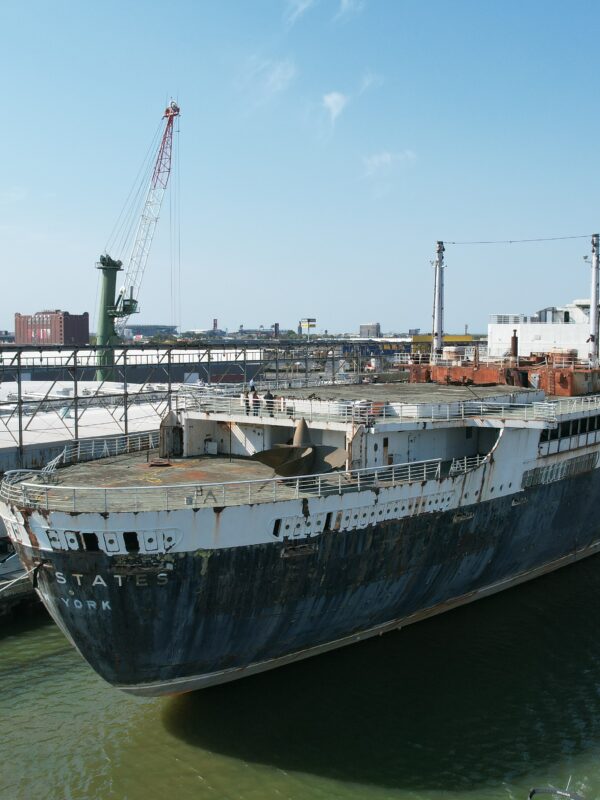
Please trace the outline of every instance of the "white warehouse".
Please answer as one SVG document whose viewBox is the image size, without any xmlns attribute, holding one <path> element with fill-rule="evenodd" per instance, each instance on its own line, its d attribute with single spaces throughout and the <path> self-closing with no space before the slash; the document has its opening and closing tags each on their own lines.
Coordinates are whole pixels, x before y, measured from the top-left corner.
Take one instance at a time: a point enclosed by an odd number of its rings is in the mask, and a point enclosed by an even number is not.
<svg viewBox="0 0 600 800">
<path fill-rule="evenodd" d="M 488 327 L 488 353 L 490 357 L 500 358 L 510 354 L 510 345 L 512 334 L 516 330 L 519 342 L 519 356 L 528 356 L 534 353 L 559 353 L 586 360 L 590 352 L 590 299 L 577 299 L 562 307 L 550 307 L 542 309 L 532 316 L 520 315 L 492 315 Z"/>
</svg>

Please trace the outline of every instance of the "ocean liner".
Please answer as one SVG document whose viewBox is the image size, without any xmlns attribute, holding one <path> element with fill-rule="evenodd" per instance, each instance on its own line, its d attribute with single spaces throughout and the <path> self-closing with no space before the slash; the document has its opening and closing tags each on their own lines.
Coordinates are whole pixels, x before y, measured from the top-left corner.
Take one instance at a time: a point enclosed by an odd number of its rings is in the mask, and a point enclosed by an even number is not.
<svg viewBox="0 0 600 800">
<path fill-rule="evenodd" d="M 52 617 L 90 665 L 109 683 L 132 694 L 155 695 L 191 690 L 233 680 L 399 628 L 520 583 L 599 551 L 600 525 L 596 509 L 600 480 L 600 396 L 546 401 L 542 392 L 501 387 L 454 387 L 384 384 L 327 387 L 288 391 L 284 397 L 224 397 L 191 387 L 184 388 L 153 441 L 131 437 L 116 455 L 109 443 L 69 449 L 41 472 L 7 472 L 0 488 L 2 517 L 12 541 Z M 159 453 L 143 448 L 160 444 Z"/>
</svg>

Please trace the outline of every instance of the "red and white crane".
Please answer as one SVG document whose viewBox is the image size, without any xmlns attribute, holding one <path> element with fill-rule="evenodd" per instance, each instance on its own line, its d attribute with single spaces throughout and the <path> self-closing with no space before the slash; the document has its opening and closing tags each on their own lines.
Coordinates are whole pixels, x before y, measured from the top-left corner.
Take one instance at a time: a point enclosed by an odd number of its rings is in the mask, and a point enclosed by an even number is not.
<svg viewBox="0 0 600 800">
<path fill-rule="evenodd" d="M 174 119 L 180 115 L 180 108 L 173 100 L 165 111 L 163 117 L 166 123 L 156 158 L 152 175 L 145 202 L 139 222 L 129 261 L 126 267 L 124 283 L 116 300 L 114 316 L 121 318 L 119 327 L 123 328 L 128 316 L 138 310 L 138 297 L 163 199 L 168 183 L 171 171 Z"/>
<path fill-rule="evenodd" d="M 97 329 L 98 361 L 99 365 L 98 376 L 101 380 L 110 377 L 108 368 L 114 364 L 114 356 L 110 348 L 119 343 L 120 339 L 115 328 L 115 322 L 119 319 L 119 329 L 123 329 L 129 316 L 138 311 L 140 289 L 147 263 L 153 238 L 171 171 L 174 121 L 180 114 L 180 107 L 173 100 L 166 109 L 163 116 L 166 121 L 154 163 L 150 181 L 128 261 L 126 265 L 123 285 L 116 297 L 116 283 L 117 273 L 123 270 L 123 262 L 112 258 L 106 253 L 101 256 L 97 265 L 102 273 L 102 278 Z"/>
</svg>

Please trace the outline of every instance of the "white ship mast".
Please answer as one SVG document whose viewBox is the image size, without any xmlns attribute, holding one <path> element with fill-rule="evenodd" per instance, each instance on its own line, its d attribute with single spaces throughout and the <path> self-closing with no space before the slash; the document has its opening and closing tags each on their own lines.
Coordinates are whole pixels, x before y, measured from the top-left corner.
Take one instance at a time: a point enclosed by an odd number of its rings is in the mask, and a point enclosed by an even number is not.
<svg viewBox="0 0 600 800">
<path fill-rule="evenodd" d="M 435 361 L 434 357 L 442 354 L 443 342 L 443 332 L 444 322 L 443 318 L 444 310 L 444 280 L 443 276 L 444 266 L 444 253 L 445 249 L 442 241 L 438 241 L 436 247 L 436 258 L 434 264 L 435 271 L 434 286 L 433 327 L 432 348 L 432 361 Z"/>
<path fill-rule="evenodd" d="M 589 356 L 590 366 L 597 367 L 599 359 L 599 317 L 598 313 L 599 297 L 599 234 L 593 234 L 592 239 L 592 265 L 591 286 L 590 309 L 590 335 L 588 341 L 590 343 Z"/>
</svg>

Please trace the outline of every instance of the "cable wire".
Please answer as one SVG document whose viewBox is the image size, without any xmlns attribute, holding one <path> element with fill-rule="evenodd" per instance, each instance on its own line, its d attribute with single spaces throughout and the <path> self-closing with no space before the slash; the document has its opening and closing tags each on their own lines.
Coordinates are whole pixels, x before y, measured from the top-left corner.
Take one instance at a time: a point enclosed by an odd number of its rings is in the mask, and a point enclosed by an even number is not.
<svg viewBox="0 0 600 800">
<path fill-rule="evenodd" d="M 499 240 L 464 241 L 449 241 L 443 240 L 445 245 L 479 245 L 502 244 L 533 243 L 563 240 L 580 239 L 592 238 L 590 237 L 594 234 L 587 234 L 583 235 L 558 236 L 550 237 L 545 237 L 521 239 Z"/>
</svg>

